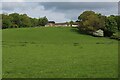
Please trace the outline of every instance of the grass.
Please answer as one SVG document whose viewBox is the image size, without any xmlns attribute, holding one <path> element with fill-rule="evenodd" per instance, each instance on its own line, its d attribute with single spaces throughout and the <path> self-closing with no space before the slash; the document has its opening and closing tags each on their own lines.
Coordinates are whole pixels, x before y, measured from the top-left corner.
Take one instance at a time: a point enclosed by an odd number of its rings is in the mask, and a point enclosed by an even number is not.
<svg viewBox="0 0 120 80">
<path fill-rule="evenodd" d="M 65 28 L 57 27 L 59 28 L 52 27 L 49 27 L 45 28 L 31 28 L 11 29 L 6 29 L 2 31 L 3 33 L 3 78 L 116 78 L 118 73 L 118 42 L 115 40 L 104 38 L 93 37 L 91 36 L 85 35 L 78 33 L 77 29 L 73 28 Z"/>
<path fill-rule="evenodd" d="M 2 30 L 0 30 L 0 79 L 2 79 Z"/>
</svg>

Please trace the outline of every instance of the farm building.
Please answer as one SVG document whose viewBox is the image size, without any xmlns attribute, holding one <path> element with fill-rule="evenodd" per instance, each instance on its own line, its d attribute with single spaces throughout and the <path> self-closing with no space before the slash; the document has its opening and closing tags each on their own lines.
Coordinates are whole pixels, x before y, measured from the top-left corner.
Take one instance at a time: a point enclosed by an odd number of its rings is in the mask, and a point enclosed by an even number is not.
<svg viewBox="0 0 120 80">
<path fill-rule="evenodd" d="M 78 27 L 79 26 L 79 22 L 74 22 L 72 25 L 72 27 Z"/>
<path fill-rule="evenodd" d="M 46 27 L 55 26 L 55 21 L 48 21 L 48 23 L 44 26 Z"/>
<path fill-rule="evenodd" d="M 55 23 L 55 21 L 50 21 L 44 26 L 48 27 L 52 26 L 50 27 L 54 26 L 56 27 L 63 26 L 68 26 L 69 28 L 70 24 L 66 22 L 60 23 Z M 72 27 L 76 27 L 80 24 L 78 22 L 74 22 L 72 25 Z"/>
<path fill-rule="evenodd" d="M 68 25 L 65 21 L 64 23 L 55 23 L 56 28 L 58 26 L 69 26 L 69 23 Z"/>
<path fill-rule="evenodd" d="M 104 35 L 104 31 L 100 29 L 94 32 L 93 33 L 94 36 L 103 37 Z"/>
</svg>

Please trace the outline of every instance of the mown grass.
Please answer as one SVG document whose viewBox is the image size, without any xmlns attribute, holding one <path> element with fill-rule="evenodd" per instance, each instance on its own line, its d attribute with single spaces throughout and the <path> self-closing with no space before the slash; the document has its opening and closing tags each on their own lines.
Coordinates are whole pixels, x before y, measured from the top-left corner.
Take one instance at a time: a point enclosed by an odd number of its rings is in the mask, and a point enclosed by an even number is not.
<svg viewBox="0 0 120 80">
<path fill-rule="evenodd" d="M 94 37 L 78 33 L 77 29 L 75 28 L 65 28 L 57 27 L 59 28 L 52 27 L 50 27 L 45 28 L 29 28 L 13 29 L 9 29 L 3 30 L 3 78 L 116 78 L 118 73 L 118 44 L 117 40 L 115 40 L 104 38 Z"/>
<path fill-rule="evenodd" d="M 2 79 L 2 30 L 0 30 L 0 79 Z"/>
</svg>

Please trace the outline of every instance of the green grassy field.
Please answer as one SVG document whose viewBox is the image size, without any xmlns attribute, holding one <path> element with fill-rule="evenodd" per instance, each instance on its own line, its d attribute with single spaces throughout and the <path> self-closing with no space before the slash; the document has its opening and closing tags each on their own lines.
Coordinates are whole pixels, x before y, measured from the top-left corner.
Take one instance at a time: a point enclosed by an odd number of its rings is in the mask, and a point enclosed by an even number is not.
<svg viewBox="0 0 120 80">
<path fill-rule="evenodd" d="M 118 42 L 115 40 L 104 38 L 93 37 L 91 36 L 85 35 L 78 33 L 77 29 L 75 28 L 62 28 L 48 27 L 46 28 L 31 28 L 11 29 L 7 29 L 3 30 L 3 58 L 3 78 L 116 78 L 118 73 Z"/>
</svg>

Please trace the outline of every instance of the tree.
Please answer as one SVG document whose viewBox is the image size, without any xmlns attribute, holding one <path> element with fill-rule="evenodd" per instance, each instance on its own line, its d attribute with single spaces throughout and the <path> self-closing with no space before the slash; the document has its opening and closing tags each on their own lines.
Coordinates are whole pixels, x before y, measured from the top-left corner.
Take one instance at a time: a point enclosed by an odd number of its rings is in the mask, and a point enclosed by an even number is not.
<svg viewBox="0 0 120 80">
<path fill-rule="evenodd" d="M 31 27 L 32 25 L 32 23 L 30 17 L 27 16 L 27 14 L 23 14 L 22 16 L 21 14 L 21 21 L 20 25 L 23 27 Z"/>
<path fill-rule="evenodd" d="M 115 21 L 116 19 L 118 31 L 120 31 L 120 16 L 115 16 Z"/>
<path fill-rule="evenodd" d="M 39 18 L 38 21 L 38 25 L 41 26 L 45 26 L 48 22 L 48 18 L 47 20 L 46 16 L 42 18 Z"/>
<path fill-rule="evenodd" d="M 78 18 L 78 19 L 80 22 L 79 30 L 89 34 L 92 34 L 92 32 L 98 30 L 99 29 L 103 29 L 105 26 L 105 17 L 100 14 L 98 14 L 92 11 L 86 11 L 82 13 Z"/>
<path fill-rule="evenodd" d="M 3 14 L 2 15 L 2 27 L 3 29 L 7 28 L 11 28 L 12 24 L 11 20 L 13 19 L 7 15 Z"/>
<path fill-rule="evenodd" d="M 42 26 L 44 26 L 48 23 L 48 19 L 46 17 L 46 16 L 42 18 Z"/>
<path fill-rule="evenodd" d="M 30 18 L 31 20 L 32 27 L 34 27 L 38 26 L 38 19 L 34 18 Z"/>
<path fill-rule="evenodd" d="M 89 15 L 95 14 L 95 12 L 91 11 L 86 11 L 82 13 L 78 18 L 78 20 L 83 21 L 87 20 Z"/>
<path fill-rule="evenodd" d="M 12 18 L 11 23 L 12 21 L 12 26 L 10 26 L 14 28 L 16 26 L 20 27 L 21 19 L 20 15 L 17 13 L 13 13 L 8 16 Z"/>
<path fill-rule="evenodd" d="M 72 26 L 74 22 L 71 20 L 69 23 L 71 27 L 72 27 Z"/>
<path fill-rule="evenodd" d="M 0 29 L 2 29 L 2 14 L 0 14 Z"/>
<path fill-rule="evenodd" d="M 107 16 L 106 27 L 106 28 L 108 31 L 115 32 L 117 31 L 117 23 L 114 16 L 109 16 L 108 18 Z"/>
<path fill-rule="evenodd" d="M 115 19 L 115 16 L 111 15 L 112 16 L 107 17 L 106 21 L 105 25 L 106 23 L 105 28 L 105 36 L 109 36 L 109 37 L 113 35 L 113 33 L 114 33 L 118 31 L 117 23 Z"/>
<path fill-rule="evenodd" d="M 67 26 L 69 26 L 69 22 L 66 22 Z"/>
<path fill-rule="evenodd" d="M 41 26 L 45 26 L 48 22 L 48 18 L 47 20 L 46 16 L 38 19 L 36 18 L 32 18 L 27 15 L 28 14 L 23 14 L 14 13 L 10 14 L 9 15 L 7 14 L 1 14 L 2 16 L 2 28 L 5 28 L 3 29 L 8 28 L 16 28 L 20 27 L 18 28 L 24 27 L 28 27 Z"/>
</svg>

